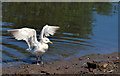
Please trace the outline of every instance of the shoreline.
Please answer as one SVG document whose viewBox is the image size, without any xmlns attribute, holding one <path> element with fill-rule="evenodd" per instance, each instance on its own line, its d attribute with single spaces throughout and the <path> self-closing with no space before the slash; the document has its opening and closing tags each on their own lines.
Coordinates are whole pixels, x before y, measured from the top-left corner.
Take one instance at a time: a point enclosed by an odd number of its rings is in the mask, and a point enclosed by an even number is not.
<svg viewBox="0 0 120 76">
<path fill-rule="evenodd" d="M 120 74 L 119 68 L 118 64 L 120 64 L 119 59 L 118 52 L 113 52 L 115 53 L 100 55 L 102 54 L 93 54 L 80 57 L 75 57 L 70 59 L 64 60 L 55 61 L 49 62 L 44 63 L 44 65 L 39 66 L 35 64 L 22 64 L 19 66 L 8 67 L 4 67 L 2 68 L 2 72 L 3 76 L 5 74 Z"/>
</svg>

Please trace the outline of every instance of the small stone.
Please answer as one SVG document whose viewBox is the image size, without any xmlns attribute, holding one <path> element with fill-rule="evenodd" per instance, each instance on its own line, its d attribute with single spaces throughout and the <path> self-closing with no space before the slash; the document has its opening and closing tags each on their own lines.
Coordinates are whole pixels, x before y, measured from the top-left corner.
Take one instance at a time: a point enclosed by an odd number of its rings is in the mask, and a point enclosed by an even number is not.
<svg viewBox="0 0 120 76">
<path fill-rule="evenodd" d="M 106 71 L 110 73 L 111 73 L 115 70 L 109 70 L 111 71 Z"/>
<path fill-rule="evenodd" d="M 87 66 L 87 63 L 83 63 L 82 67 L 85 66 Z"/>
<path fill-rule="evenodd" d="M 112 65 L 115 67 L 116 67 L 116 64 Z"/>
<path fill-rule="evenodd" d="M 29 68 L 29 66 L 26 67 Z"/>
<path fill-rule="evenodd" d="M 50 73 L 46 73 L 46 75 L 50 75 Z"/>
<path fill-rule="evenodd" d="M 22 68 L 25 69 L 24 65 Z"/>
<path fill-rule="evenodd" d="M 95 69 L 97 66 L 94 62 L 90 61 L 87 62 L 88 68 L 92 68 Z"/>
<path fill-rule="evenodd" d="M 68 69 L 69 67 L 70 66 L 65 66 L 65 69 Z"/>
<path fill-rule="evenodd" d="M 104 65 L 103 63 L 103 68 L 105 68 L 109 65 L 106 63 Z"/>
<path fill-rule="evenodd" d="M 79 58 L 80 62 L 82 59 L 83 58 Z"/>
<path fill-rule="evenodd" d="M 79 65 L 77 63 L 74 65 Z"/>
<path fill-rule="evenodd" d="M 57 67 L 56 70 L 59 70 L 60 68 L 61 67 Z"/>
<path fill-rule="evenodd" d="M 49 62 L 50 65 L 54 63 L 53 62 Z"/>
<path fill-rule="evenodd" d="M 41 73 L 47 73 L 45 71 L 41 71 Z"/>
<path fill-rule="evenodd" d="M 104 69 L 103 72 L 106 72 L 106 69 Z"/>
<path fill-rule="evenodd" d="M 119 59 L 119 57 L 116 57 L 116 59 Z"/>
<path fill-rule="evenodd" d="M 91 59 L 89 57 L 86 59 Z"/>
</svg>

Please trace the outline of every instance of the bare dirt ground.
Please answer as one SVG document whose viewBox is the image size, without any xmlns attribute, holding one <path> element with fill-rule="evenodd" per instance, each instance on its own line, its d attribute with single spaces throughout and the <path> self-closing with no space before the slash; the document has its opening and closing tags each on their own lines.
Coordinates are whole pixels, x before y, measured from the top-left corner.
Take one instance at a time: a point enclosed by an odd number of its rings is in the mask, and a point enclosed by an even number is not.
<svg viewBox="0 0 120 76">
<path fill-rule="evenodd" d="M 120 64 L 119 57 L 117 52 L 114 53 L 105 55 L 96 54 L 98 55 L 92 54 L 93 55 L 88 55 L 80 57 L 77 57 L 66 60 L 58 61 L 48 62 L 44 63 L 44 65 L 39 66 L 35 64 L 26 64 L 18 66 L 10 67 L 6 67 L 2 68 L 2 71 L 3 75 L 8 74 L 18 74 L 16 75 L 23 74 L 48 74 L 46 75 L 53 74 L 120 74 L 120 70 L 119 65 Z"/>
</svg>

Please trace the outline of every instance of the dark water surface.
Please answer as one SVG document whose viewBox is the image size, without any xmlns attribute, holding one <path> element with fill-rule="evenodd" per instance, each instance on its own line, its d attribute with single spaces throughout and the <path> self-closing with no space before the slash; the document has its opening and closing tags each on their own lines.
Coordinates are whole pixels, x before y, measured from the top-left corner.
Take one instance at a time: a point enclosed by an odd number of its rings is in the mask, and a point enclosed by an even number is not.
<svg viewBox="0 0 120 76">
<path fill-rule="evenodd" d="M 106 54 L 118 51 L 118 8 L 117 3 L 91 3 L 93 2 L 87 3 L 69 3 L 54 3 L 56 2 L 50 3 L 46 3 L 40 2 L 42 3 L 37 2 L 33 3 L 23 3 L 25 2 L 19 3 L 19 2 L 14 3 L 10 2 L 12 3 L 1 3 L 3 4 L 2 15 L 3 16 L 2 21 L 4 22 L 0 23 L 2 27 L 2 52 L 3 66 L 8 64 L 9 62 L 13 62 L 14 64 L 15 65 L 26 63 L 30 64 L 35 61 L 35 59 L 32 54 L 31 51 L 25 51 L 28 47 L 25 41 L 18 41 L 16 40 L 7 33 L 7 30 L 24 27 L 33 28 L 37 30 L 37 34 L 39 37 L 39 34 L 42 28 L 45 24 L 53 25 L 57 25 L 61 27 L 60 28 L 54 36 L 50 37 L 50 40 L 55 44 L 50 44 L 50 48 L 49 49 L 44 55 L 44 61 L 47 62 L 57 60 L 67 59 L 73 57 L 78 57 L 90 54 Z M 18 63 L 15 62 L 18 61 Z"/>
</svg>

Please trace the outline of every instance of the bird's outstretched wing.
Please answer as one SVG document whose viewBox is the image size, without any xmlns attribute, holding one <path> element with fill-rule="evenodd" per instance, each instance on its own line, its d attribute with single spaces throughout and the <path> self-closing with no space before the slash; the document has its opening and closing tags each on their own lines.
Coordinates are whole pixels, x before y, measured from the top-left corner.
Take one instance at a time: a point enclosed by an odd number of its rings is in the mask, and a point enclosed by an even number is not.
<svg viewBox="0 0 120 76">
<path fill-rule="evenodd" d="M 9 33 L 13 35 L 14 38 L 15 36 L 15 39 L 20 40 L 25 40 L 27 43 L 29 47 L 27 50 L 31 50 L 36 43 L 37 41 L 36 35 L 36 31 L 34 29 L 26 28 L 20 28 L 22 29 L 18 29 L 8 30 Z"/>
<path fill-rule="evenodd" d="M 55 31 L 61 27 L 55 26 L 51 26 L 45 25 L 42 30 L 40 34 L 39 38 L 42 39 L 45 37 L 52 35 L 54 35 L 55 32 L 57 32 Z"/>
</svg>

